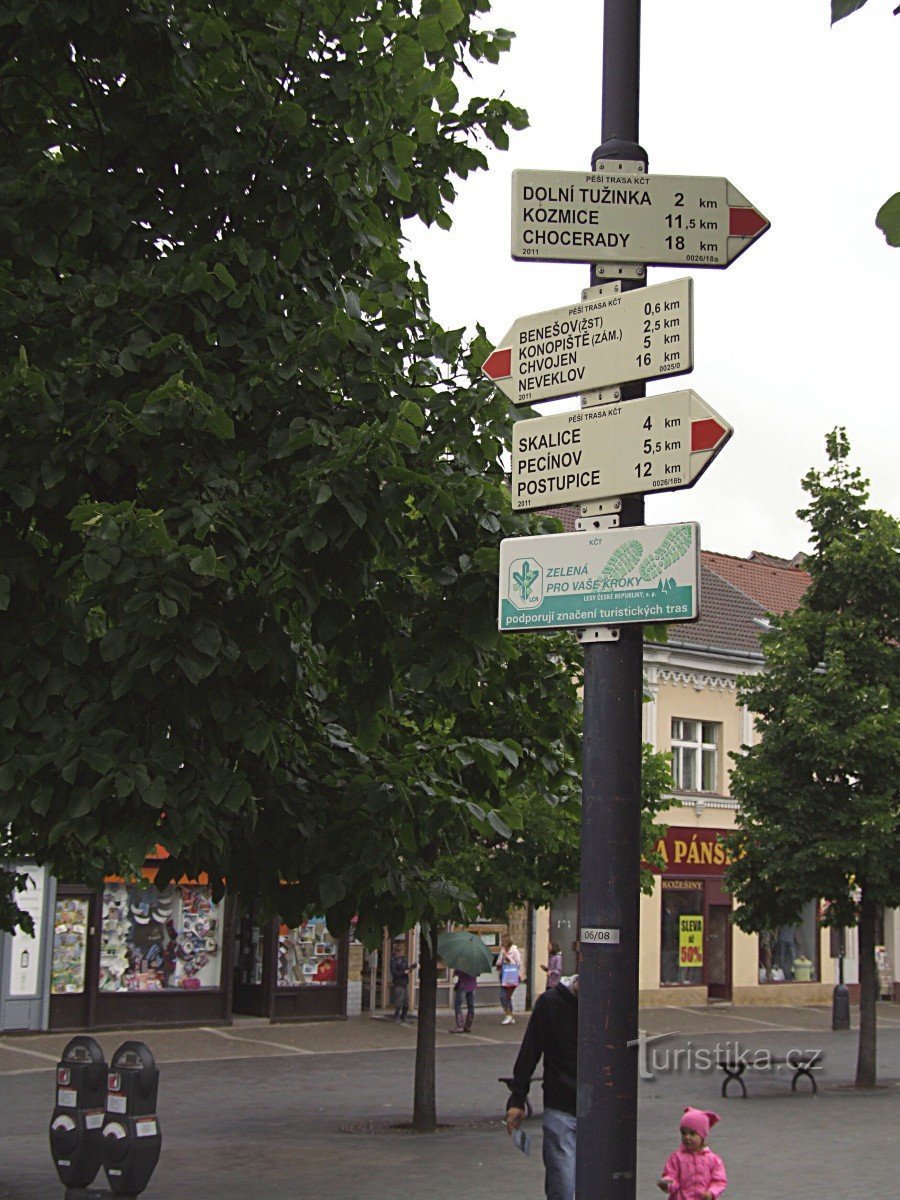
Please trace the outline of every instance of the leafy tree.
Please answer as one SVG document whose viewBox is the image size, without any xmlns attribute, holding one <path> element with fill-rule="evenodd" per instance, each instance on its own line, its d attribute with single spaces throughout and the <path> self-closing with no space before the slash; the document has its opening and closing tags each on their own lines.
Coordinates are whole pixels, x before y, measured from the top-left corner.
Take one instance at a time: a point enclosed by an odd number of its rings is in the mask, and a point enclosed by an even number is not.
<svg viewBox="0 0 900 1200">
<path fill-rule="evenodd" d="M 880 208 L 876 216 L 876 225 L 883 233 L 889 245 L 896 247 L 900 246 L 900 191 L 889 198 Z M 862 8 L 868 0 L 831 0 L 831 25 Z M 894 15 L 900 15 L 900 5 L 894 11 Z"/>
<path fill-rule="evenodd" d="M 472 386 L 472 351 L 430 319 L 426 287 L 402 257 L 401 221 L 414 215 L 446 226 L 454 179 L 486 165 L 477 140 L 503 145 L 525 114 L 501 100 L 460 101 L 452 76 L 469 61 L 497 59 L 512 35 L 475 28 L 484 0 L 301 5 L 255 0 L 213 6 L 200 0 L 64 0 L 0 13 L 0 289 L 0 488 L 3 494 L 0 600 L 5 625 L 0 655 L 0 822 L 12 825 L 18 853 L 35 855 L 71 879 L 136 864 L 157 840 L 172 852 L 171 871 L 203 871 L 278 908 L 309 902 L 346 916 L 348 883 L 309 860 L 321 814 L 352 810 L 356 830 L 398 813 L 382 863 L 391 863 L 427 786 L 414 768 L 451 744 L 457 757 L 433 773 L 435 795 L 467 815 L 462 788 L 487 796 L 511 747 L 481 746 L 477 717 L 455 732 L 435 689 L 464 684 L 474 713 L 495 694 L 474 679 L 505 667 L 493 619 L 498 536 L 538 527 L 510 513 L 498 464 L 510 414 L 490 388 Z M 414 886 L 396 884 L 368 914 L 373 925 L 420 909 Z M 541 670 L 531 698 L 539 705 L 568 669 Z M 433 886 L 408 849 L 403 860 L 417 886 Z M 374 842 L 352 841 L 341 850 L 361 853 L 364 873 Z M 285 897 L 281 880 L 306 880 Z"/>
<path fill-rule="evenodd" d="M 464 924 L 478 915 L 505 920 L 511 907 L 523 904 L 547 905 L 560 896 L 578 889 L 580 881 L 580 778 L 574 769 L 557 772 L 554 796 L 536 794 L 531 781 L 535 774 L 533 766 L 522 780 L 518 791 L 510 780 L 505 797 L 498 797 L 491 828 L 472 837 L 458 821 L 435 858 L 435 869 L 450 893 L 460 901 L 455 912 L 433 906 L 420 914 L 421 940 L 413 1127 L 420 1131 L 434 1131 L 437 1119 L 435 1088 L 435 1045 L 438 966 L 435 954 L 436 936 L 450 919 Z M 648 864 L 660 862 L 654 846 L 665 831 L 654 819 L 666 804 L 665 795 L 672 787 L 668 755 L 642 746 L 642 826 L 645 867 L 642 872 L 642 890 L 653 891 L 653 877 Z M 581 707 L 576 704 L 549 717 L 547 725 L 567 732 L 570 760 L 575 767 L 581 740 Z M 574 643 L 564 635 L 538 645 L 538 654 L 555 650 L 570 660 Z"/>
<path fill-rule="evenodd" d="M 900 905 L 900 795 L 897 782 L 900 771 L 900 674 L 897 669 L 897 647 L 900 636 L 900 524 L 885 512 L 866 507 L 868 484 L 848 463 L 849 447 L 844 429 L 837 429 L 826 438 L 830 467 L 823 473 L 811 470 L 802 482 L 810 503 L 798 515 L 810 521 L 813 549 L 805 564 L 812 582 L 798 609 L 772 620 L 772 631 L 763 636 L 766 672 L 742 681 L 741 698 L 758 717 L 759 741 L 738 760 L 732 776 L 732 792 L 740 802 L 737 831 L 730 840 L 733 862 L 726 875 L 741 904 L 734 918 L 744 930 L 755 931 L 795 922 L 804 903 L 822 898 L 831 901 L 828 922 L 840 926 L 859 924 L 861 1006 L 856 1086 L 874 1087 L 876 1076 L 876 978 L 874 946 L 877 907 Z"/>
</svg>

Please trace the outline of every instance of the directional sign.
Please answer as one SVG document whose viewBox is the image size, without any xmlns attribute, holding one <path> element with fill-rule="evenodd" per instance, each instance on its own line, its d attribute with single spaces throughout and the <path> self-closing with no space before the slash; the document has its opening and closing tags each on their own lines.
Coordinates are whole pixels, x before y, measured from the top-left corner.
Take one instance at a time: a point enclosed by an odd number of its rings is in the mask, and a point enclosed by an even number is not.
<svg viewBox="0 0 900 1200">
<path fill-rule="evenodd" d="M 641 623 L 662 623 L 694 620 L 699 612 L 699 526 L 691 523 L 503 539 L 500 550 L 499 630 L 510 631 Z"/>
<path fill-rule="evenodd" d="M 520 170 L 512 172 L 512 258 L 530 260 L 726 267 L 770 226 L 768 221 L 728 180 L 721 178 Z"/>
<path fill-rule="evenodd" d="M 682 278 L 651 287 L 590 298 L 570 306 L 525 316 L 516 320 L 481 368 L 514 404 L 530 404 L 624 382 L 684 374 L 693 368 L 692 279 Z"/>
<path fill-rule="evenodd" d="M 516 422 L 513 433 L 511 490 L 514 509 L 530 509 L 631 494 L 673 490 L 692 486 L 732 435 L 733 428 L 691 389 Z"/>
</svg>

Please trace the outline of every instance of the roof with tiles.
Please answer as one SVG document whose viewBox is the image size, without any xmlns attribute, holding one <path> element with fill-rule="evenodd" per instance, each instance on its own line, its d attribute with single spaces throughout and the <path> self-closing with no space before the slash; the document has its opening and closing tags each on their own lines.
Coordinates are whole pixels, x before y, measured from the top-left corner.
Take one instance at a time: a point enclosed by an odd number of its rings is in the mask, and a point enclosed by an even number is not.
<svg viewBox="0 0 900 1200">
<path fill-rule="evenodd" d="M 701 616 L 695 623 L 671 623 L 668 634 L 669 645 L 721 653 L 734 652 L 762 657 L 759 638 L 765 627 L 767 614 L 784 612 L 795 608 L 809 585 L 810 576 L 802 567 L 803 555 L 788 560 L 756 551 L 747 559 L 704 550 L 701 554 Z M 548 507 L 543 512 L 560 520 L 565 531 L 574 531 L 580 512 L 577 505 Z"/>
<path fill-rule="evenodd" d="M 746 595 L 764 606 L 768 612 L 779 614 L 795 609 L 810 584 L 810 574 L 800 566 L 754 551 L 748 560 L 714 552 L 702 551 L 702 557 L 706 566 Z"/>
<path fill-rule="evenodd" d="M 668 626 L 668 645 L 722 654 L 735 653 L 762 658 L 759 636 L 764 630 L 766 622 L 766 608 L 729 583 L 707 567 L 701 550 L 700 616 L 696 622 L 674 622 Z"/>
</svg>

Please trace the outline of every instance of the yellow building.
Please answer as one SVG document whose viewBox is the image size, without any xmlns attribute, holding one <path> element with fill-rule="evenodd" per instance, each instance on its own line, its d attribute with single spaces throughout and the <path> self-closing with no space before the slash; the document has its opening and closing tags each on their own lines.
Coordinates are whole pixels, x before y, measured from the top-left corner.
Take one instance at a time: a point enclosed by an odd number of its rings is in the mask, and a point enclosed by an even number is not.
<svg viewBox="0 0 900 1200">
<path fill-rule="evenodd" d="M 734 828 L 738 804 L 729 796 L 732 759 L 754 740 L 753 719 L 737 698 L 737 677 L 764 669 L 759 637 L 770 615 L 795 607 L 810 581 L 802 566 L 759 554 L 743 559 L 702 552 L 701 617 L 696 623 L 670 626 L 667 644 L 644 643 L 644 677 L 649 700 L 643 711 L 643 739 L 657 750 L 671 753 L 674 785 L 670 805 L 659 819 L 669 830 L 660 847 L 666 865 L 651 894 L 641 898 L 640 1004 L 700 1004 L 731 1001 L 739 1004 L 827 1003 L 836 977 L 828 930 L 820 930 L 816 902 L 807 905 L 799 924 L 765 934 L 745 934 L 732 923 L 733 899 L 723 887 L 725 857 L 720 838 Z M 560 943 L 567 972 L 576 970 L 577 896 L 561 898 L 552 908 L 535 914 L 535 944 L 539 961 L 549 938 Z M 535 977 L 533 987 L 540 990 L 543 981 Z"/>
</svg>

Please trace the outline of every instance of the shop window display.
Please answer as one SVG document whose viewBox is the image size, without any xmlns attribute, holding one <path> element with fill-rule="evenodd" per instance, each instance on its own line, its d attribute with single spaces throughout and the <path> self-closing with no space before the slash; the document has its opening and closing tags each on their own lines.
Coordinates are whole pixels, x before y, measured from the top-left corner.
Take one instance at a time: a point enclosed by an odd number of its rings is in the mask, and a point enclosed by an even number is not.
<svg viewBox="0 0 900 1200">
<path fill-rule="evenodd" d="M 815 957 L 817 930 L 815 902 L 811 902 L 804 907 L 800 922 L 796 924 L 781 926 L 773 930 L 762 931 L 759 935 L 759 983 L 803 982 L 818 981 Z"/>
<path fill-rule="evenodd" d="M 277 986 L 281 988 L 333 985 L 337 985 L 337 948 L 335 940 L 327 930 L 324 917 L 314 917 L 294 929 L 282 924 L 279 928 L 278 950 Z"/>
<path fill-rule="evenodd" d="M 662 884 L 661 985 L 700 986 L 703 981 L 703 882 L 694 880 L 664 880 Z"/>
<path fill-rule="evenodd" d="M 54 931 L 50 994 L 62 994 L 83 993 L 85 986 L 88 912 L 89 902 L 87 898 L 57 898 L 54 914 Z"/>
<path fill-rule="evenodd" d="M 101 956 L 100 961 L 100 991 L 140 992 L 176 989 L 192 990 L 219 986 L 221 963 L 220 937 L 222 906 L 211 901 L 209 887 L 197 885 L 171 885 L 161 892 L 154 886 L 108 884 L 103 894 Z"/>
</svg>

